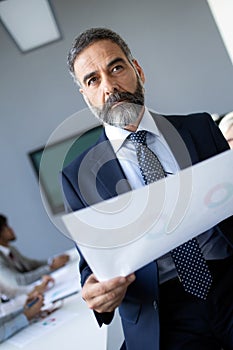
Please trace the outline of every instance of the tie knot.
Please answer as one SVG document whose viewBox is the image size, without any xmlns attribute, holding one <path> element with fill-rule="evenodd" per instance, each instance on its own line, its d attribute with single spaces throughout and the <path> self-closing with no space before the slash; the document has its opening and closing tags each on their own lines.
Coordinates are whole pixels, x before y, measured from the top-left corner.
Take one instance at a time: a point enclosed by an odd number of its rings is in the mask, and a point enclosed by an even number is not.
<svg viewBox="0 0 233 350">
<path fill-rule="evenodd" d="M 129 136 L 129 138 L 135 145 L 138 144 L 146 145 L 146 137 L 147 131 L 143 130 L 140 130 L 140 131 L 132 133 Z"/>
</svg>

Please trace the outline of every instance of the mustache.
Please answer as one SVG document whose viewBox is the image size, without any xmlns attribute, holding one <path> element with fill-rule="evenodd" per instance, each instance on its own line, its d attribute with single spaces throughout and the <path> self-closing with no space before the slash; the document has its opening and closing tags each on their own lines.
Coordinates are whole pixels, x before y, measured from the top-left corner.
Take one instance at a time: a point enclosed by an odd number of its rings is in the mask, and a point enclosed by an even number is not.
<svg viewBox="0 0 233 350">
<path fill-rule="evenodd" d="M 143 105 L 143 94 L 139 93 L 135 93 L 133 94 L 129 92 L 115 92 L 111 94 L 105 103 L 105 106 L 103 106 L 107 109 L 112 107 L 115 103 L 124 101 L 128 103 Z"/>
</svg>

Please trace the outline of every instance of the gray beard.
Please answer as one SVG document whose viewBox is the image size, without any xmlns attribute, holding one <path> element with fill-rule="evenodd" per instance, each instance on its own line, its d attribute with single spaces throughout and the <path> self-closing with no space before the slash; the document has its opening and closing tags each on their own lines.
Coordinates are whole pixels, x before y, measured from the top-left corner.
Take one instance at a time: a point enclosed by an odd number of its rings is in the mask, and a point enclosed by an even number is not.
<svg viewBox="0 0 233 350">
<path fill-rule="evenodd" d="M 140 114 L 144 105 L 144 93 L 142 84 L 138 78 L 137 88 L 134 94 L 126 92 L 116 92 L 111 95 L 106 103 L 101 108 L 95 107 L 90 103 L 88 99 L 85 99 L 90 109 L 97 119 L 102 123 L 106 123 L 110 125 L 118 127 L 123 128 L 127 125 L 132 125 L 137 121 Z M 119 101 L 121 103 L 113 105 Z"/>
<path fill-rule="evenodd" d="M 92 106 L 91 109 L 94 114 L 97 118 L 99 120 L 103 123 L 106 123 L 110 125 L 118 127 L 123 128 L 127 125 L 134 124 L 137 120 L 143 107 L 142 105 L 139 105 L 127 102 L 123 102 L 109 110 L 107 113 L 102 112 L 102 110 Z"/>
</svg>

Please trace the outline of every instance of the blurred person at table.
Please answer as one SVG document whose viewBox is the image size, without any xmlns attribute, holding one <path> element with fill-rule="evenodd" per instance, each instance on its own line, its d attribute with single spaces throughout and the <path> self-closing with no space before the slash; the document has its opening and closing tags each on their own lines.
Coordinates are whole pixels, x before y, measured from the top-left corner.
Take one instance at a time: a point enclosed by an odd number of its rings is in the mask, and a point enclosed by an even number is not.
<svg viewBox="0 0 233 350">
<path fill-rule="evenodd" d="M 32 283 L 39 279 L 44 275 L 50 274 L 52 272 L 64 266 L 69 260 L 69 256 L 65 254 L 60 255 L 53 258 L 48 261 L 44 260 L 38 260 L 29 258 L 21 254 L 18 249 L 10 244 L 16 240 L 16 236 L 13 229 L 8 225 L 8 221 L 6 216 L 0 214 L 0 261 L 1 279 L 13 286 L 27 285 Z"/>
<path fill-rule="evenodd" d="M 43 303 L 43 294 L 48 288 L 50 283 L 54 284 L 54 279 L 50 276 L 46 275 L 42 277 L 42 278 L 40 283 L 34 287 L 30 286 L 24 286 L 12 287 L 3 282 L 0 277 L 0 343 L 7 339 L 14 334 L 28 325 L 30 322 L 32 320 L 40 314 Z M 8 308 L 8 302 L 11 305 Z M 3 306 L 7 306 L 6 308 Z"/>
<path fill-rule="evenodd" d="M 40 315 L 43 304 L 43 296 L 37 292 L 35 292 L 28 297 L 23 307 L 15 312 L 5 315 L 0 315 L 0 343 L 1 343 L 30 324 L 30 322 Z"/>
<path fill-rule="evenodd" d="M 219 127 L 227 141 L 231 149 L 233 149 L 233 111 L 224 116 L 221 120 L 219 124 Z"/>
<path fill-rule="evenodd" d="M 16 286 L 12 286 L 6 282 L 0 277 L 0 299 L 4 301 L 5 300 L 9 300 L 24 296 L 25 298 L 23 302 L 25 302 L 28 297 L 32 297 L 36 294 L 34 293 L 42 294 L 48 290 L 49 288 L 49 284 L 54 285 L 55 281 L 54 280 L 51 276 L 47 275 L 45 275 L 37 285 L 32 284 L 34 285 Z"/>
</svg>

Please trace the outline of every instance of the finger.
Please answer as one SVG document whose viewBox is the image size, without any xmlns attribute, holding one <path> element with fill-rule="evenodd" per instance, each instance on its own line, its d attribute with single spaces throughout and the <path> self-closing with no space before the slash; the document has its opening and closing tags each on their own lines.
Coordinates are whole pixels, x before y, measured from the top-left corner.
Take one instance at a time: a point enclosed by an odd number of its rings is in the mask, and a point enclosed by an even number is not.
<svg viewBox="0 0 233 350">
<path fill-rule="evenodd" d="M 116 290 L 119 287 L 127 285 L 133 281 L 136 278 L 131 275 L 127 277 L 121 277 L 123 276 L 117 277 L 116 277 L 107 281 L 99 282 L 97 282 L 96 278 L 93 276 L 90 280 L 91 283 L 93 283 L 93 288 L 97 294 L 98 295 L 105 294 L 112 291 L 112 290 Z"/>
<path fill-rule="evenodd" d="M 116 293 L 114 296 L 113 293 L 109 293 L 109 295 L 97 297 L 87 302 L 88 307 L 91 309 L 101 313 L 102 312 L 110 312 L 114 310 L 120 305 L 125 295 L 127 289 L 126 288 L 123 290 L 119 292 L 121 293 L 116 292 Z"/>
<path fill-rule="evenodd" d="M 103 296 L 107 294 L 112 291 L 114 292 L 118 291 L 118 288 L 124 288 L 126 287 L 135 280 L 135 276 L 136 275 L 132 274 L 126 277 L 117 277 L 107 281 L 103 282 L 98 282 L 98 281 L 94 275 L 93 273 L 92 275 L 90 275 L 83 287 L 82 292 L 82 296 L 84 300 L 88 301 L 99 296 Z"/>
<path fill-rule="evenodd" d="M 98 311 L 106 309 L 105 311 L 113 311 L 111 310 L 106 310 L 110 308 L 112 309 L 119 305 L 124 297 L 127 290 L 128 285 L 127 281 L 124 285 L 120 285 L 117 287 L 103 294 L 98 295 L 96 294 L 91 298 L 87 298 L 86 301 L 89 308 Z"/>
</svg>

